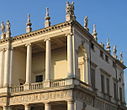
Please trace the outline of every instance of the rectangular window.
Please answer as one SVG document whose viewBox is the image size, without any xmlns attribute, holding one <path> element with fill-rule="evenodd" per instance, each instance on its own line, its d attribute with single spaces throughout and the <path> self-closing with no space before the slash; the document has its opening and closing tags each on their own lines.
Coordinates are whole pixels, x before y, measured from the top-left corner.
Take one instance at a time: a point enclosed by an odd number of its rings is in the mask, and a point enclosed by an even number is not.
<svg viewBox="0 0 127 110">
<path fill-rule="evenodd" d="M 43 80 L 43 75 L 37 75 L 36 78 L 36 82 L 42 82 Z"/>
<path fill-rule="evenodd" d="M 103 58 L 103 51 L 100 50 L 100 57 Z"/>
<path fill-rule="evenodd" d="M 115 82 L 114 84 L 114 98 L 116 101 L 117 97 L 117 87 Z"/>
<path fill-rule="evenodd" d="M 95 44 L 91 43 L 91 47 L 94 51 L 94 45 Z"/>
<path fill-rule="evenodd" d="M 113 62 L 113 67 L 116 67 L 116 65 L 114 61 Z"/>
<path fill-rule="evenodd" d="M 109 96 L 110 92 L 110 82 L 108 77 L 106 80 L 107 85 L 106 83 L 107 87 L 107 93 Z"/>
<path fill-rule="evenodd" d="M 95 69 L 91 68 L 91 83 L 93 88 L 95 88 Z"/>
<path fill-rule="evenodd" d="M 104 81 L 105 83 L 104 79 L 104 75 L 101 75 L 101 90 L 103 94 L 105 91 L 105 84 Z"/>
<path fill-rule="evenodd" d="M 120 98 L 121 103 L 122 101 L 122 88 L 120 86 L 119 90 Z"/>
<path fill-rule="evenodd" d="M 109 62 L 108 56 L 106 54 L 105 57 L 106 62 Z"/>
</svg>

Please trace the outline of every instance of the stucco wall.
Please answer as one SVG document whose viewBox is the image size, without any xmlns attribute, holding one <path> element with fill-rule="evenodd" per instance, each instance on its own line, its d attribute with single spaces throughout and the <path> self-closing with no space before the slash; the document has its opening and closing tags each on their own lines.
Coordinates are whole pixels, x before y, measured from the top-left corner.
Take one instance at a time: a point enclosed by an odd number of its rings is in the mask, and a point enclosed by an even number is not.
<svg viewBox="0 0 127 110">
<path fill-rule="evenodd" d="M 63 48 L 57 49 L 51 51 L 51 79 L 59 79 L 66 78 L 67 76 L 67 68 L 66 53 L 66 49 L 64 46 Z M 35 77 L 38 73 L 39 75 L 42 74 L 44 75 L 45 73 L 45 52 L 41 52 L 39 53 L 33 54 L 32 61 L 32 82 L 35 82 Z"/>
<path fill-rule="evenodd" d="M 12 73 L 12 84 L 15 85 L 19 85 L 19 82 L 21 82 L 25 81 L 25 77 L 26 67 L 26 53 L 17 49 L 14 49 L 13 54 L 13 58 Z"/>
</svg>

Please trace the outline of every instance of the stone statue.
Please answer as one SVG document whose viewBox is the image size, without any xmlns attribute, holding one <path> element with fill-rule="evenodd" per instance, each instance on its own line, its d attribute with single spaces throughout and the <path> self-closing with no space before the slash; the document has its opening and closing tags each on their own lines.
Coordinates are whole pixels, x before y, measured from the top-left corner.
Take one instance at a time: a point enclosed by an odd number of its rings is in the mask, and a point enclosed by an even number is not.
<svg viewBox="0 0 127 110">
<path fill-rule="evenodd" d="M 9 19 L 6 23 L 6 38 L 12 37 L 11 36 L 11 30 L 10 29 L 11 27 Z"/>
<path fill-rule="evenodd" d="M 92 34 L 95 40 L 97 41 L 98 40 L 97 35 L 96 28 L 96 24 L 93 24 L 93 30 Z"/>
<path fill-rule="evenodd" d="M 120 62 L 123 63 L 124 63 L 123 60 L 123 54 L 124 53 L 120 52 Z"/>
<path fill-rule="evenodd" d="M 49 8 L 46 8 L 46 13 L 45 17 L 49 17 Z"/>
<path fill-rule="evenodd" d="M 85 16 L 84 21 L 84 28 L 88 29 L 88 16 Z"/>
<path fill-rule="evenodd" d="M 74 2 L 71 3 L 67 2 L 66 3 L 66 14 L 74 15 Z"/>
<path fill-rule="evenodd" d="M 6 31 L 10 31 L 10 22 L 9 19 L 6 23 Z"/>
<path fill-rule="evenodd" d="M 108 40 L 106 47 L 107 52 L 111 53 L 109 52 L 111 52 L 110 47 L 111 49 L 109 37 Z"/>
<path fill-rule="evenodd" d="M 66 21 L 73 20 L 75 20 L 76 16 L 75 18 L 74 11 L 74 2 L 71 3 L 67 2 L 66 3 Z"/>
<path fill-rule="evenodd" d="M 113 57 L 116 58 L 117 58 L 116 52 L 117 54 L 116 44 L 113 48 Z"/>
<path fill-rule="evenodd" d="M 1 24 L 1 27 L 0 27 L 3 34 L 5 31 L 5 26 L 3 21 Z"/>
</svg>

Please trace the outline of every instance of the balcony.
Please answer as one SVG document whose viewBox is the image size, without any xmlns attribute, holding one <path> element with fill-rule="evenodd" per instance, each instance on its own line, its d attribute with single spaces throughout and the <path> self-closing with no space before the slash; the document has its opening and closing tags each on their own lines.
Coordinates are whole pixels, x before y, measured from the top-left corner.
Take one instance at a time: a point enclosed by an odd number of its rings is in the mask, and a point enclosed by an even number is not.
<svg viewBox="0 0 127 110">
<path fill-rule="evenodd" d="M 65 87 L 74 86 L 72 87 L 76 86 L 76 85 L 81 87 L 84 88 L 90 89 L 90 86 L 87 84 L 76 79 L 70 78 L 72 79 L 64 79 L 56 80 L 45 82 L 40 82 L 36 83 L 26 84 L 18 86 L 12 86 L 10 89 L 10 93 L 14 94 L 12 93 L 18 93 L 28 91 L 32 91 L 46 89 L 44 90 L 48 89 L 52 89 L 52 90 L 56 88 Z"/>
</svg>

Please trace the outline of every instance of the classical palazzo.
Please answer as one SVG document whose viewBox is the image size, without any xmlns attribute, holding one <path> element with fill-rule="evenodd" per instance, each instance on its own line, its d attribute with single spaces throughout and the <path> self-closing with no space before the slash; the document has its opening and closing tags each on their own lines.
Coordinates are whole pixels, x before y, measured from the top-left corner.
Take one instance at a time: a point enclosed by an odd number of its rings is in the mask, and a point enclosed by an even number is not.
<svg viewBox="0 0 127 110">
<path fill-rule="evenodd" d="M 10 22 L 8 20 L 5 26 L 3 21 L 1 24 L 1 31 L 2 31 L 0 43 L 0 110 L 126 110 L 125 104 L 124 81 L 124 70 L 126 67 L 123 63 L 123 57 L 121 52 L 119 59 L 117 56 L 117 50 L 115 45 L 113 51 L 113 56 L 111 53 L 109 39 L 105 48 L 103 43 L 98 43 L 97 39 L 96 25 L 93 25 L 93 30 L 92 35 L 89 31 L 88 24 L 88 19 L 87 15 L 84 19 L 84 27 L 79 24 L 76 20 L 74 12 L 74 3 L 66 2 L 66 21 L 62 23 L 51 26 L 49 12 L 48 8 L 46 9 L 45 24 L 45 28 L 36 31 L 32 31 L 32 25 L 29 14 L 26 26 L 26 33 L 18 36 L 12 37 L 11 34 Z"/>
</svg>

